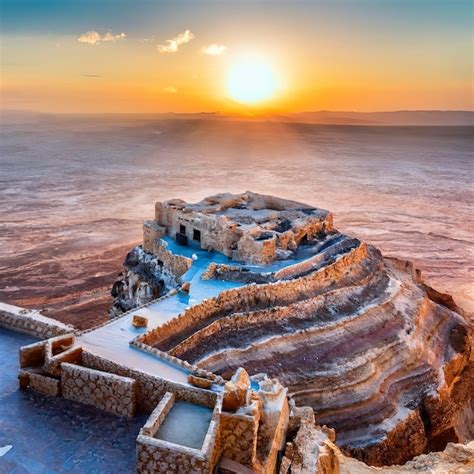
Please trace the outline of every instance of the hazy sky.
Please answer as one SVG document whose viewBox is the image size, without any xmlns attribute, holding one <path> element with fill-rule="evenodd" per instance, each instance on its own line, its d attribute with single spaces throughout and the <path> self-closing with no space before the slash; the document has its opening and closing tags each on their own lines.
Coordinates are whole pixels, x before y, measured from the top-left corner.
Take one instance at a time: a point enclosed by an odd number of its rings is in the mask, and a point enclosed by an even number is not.
<svg viewBox="0 0 474 474">
<path fill-rule="evenodd" d="M 68 112 L 111 112 L 286 111 L 330 110 L 473 109 L 472 69 L 473 63 L 472 38 L 473 14 L 471 1 L 445 0 L 354 0 L 300 1 L 246 1 L 58 0 L 1 0 L 2 108 Z M 245 87 L 261 86 L 266 99 L 250 105 L 237 100 L 250 92 L 231 90 L 242 79 Z M 249 57 L 264 68 L 250 69 L 250 84 L 239 76 L 239 69 Z"/>
</svg>

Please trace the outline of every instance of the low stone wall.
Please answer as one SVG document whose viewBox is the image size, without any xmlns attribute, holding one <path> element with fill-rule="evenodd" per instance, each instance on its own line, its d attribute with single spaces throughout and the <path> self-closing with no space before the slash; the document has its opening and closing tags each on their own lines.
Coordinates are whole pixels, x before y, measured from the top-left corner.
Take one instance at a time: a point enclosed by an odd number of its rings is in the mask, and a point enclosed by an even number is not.
<svg viewBox="0 0 474 474">
<path fill-rule="evenodd" d="M 212 380 L 216 383 L 221 384 L 225 382 L 223 378 L 211 372 L 193 365 L 186 361 L 169 353 L 165 352 L 141 342 L 140 342 L 140 336 L 132 341 L 130 344 L 140 350 L 148 353 L 156 357 L 165 360 L 171 364 L 182 368 L 198 376 Z"/>
<path fill-rule="evenodd" d="M 136 369 L 132 369 L 86 351 L 82 352 L 82 362 L 84 366 L 134 379 L 137 383 L 136 390 L 136 396 L 137 408 L 146 413 L 151 413 L 166 392 L 171 392 L 175 394 L 176 398 L 181 399 L 209 407 L 215 405 L 218 394 L 210 390 L 201 389 L 190 385 L 186 385 L 166 380 L 147 374 Z"/>
<path fill-rule="evenodd" d="M 337 242 L 325 249 L 319 251 L 316 255 L 297 263 L 283 268 L 276 272 L 275 271 L 274 277 L 276 280 L 297 278 L 302 276 L 313 270 L 318 268 L 324 261 L 329 262 L 339 254 L 346 253 L 356 246 L 360 245 L 360 242 L 356 239 L 352 239 L 344 237 L 341 241 Z M 327 241 L 324 241 L 322 245 L 327 245 Z"/>
<path fill-rule="evenodd" d="M 20 389 L 31 389 L 48 396 L 59 396 L 61 393 L 61 385 L 60 380 L 41 374 L 22 369 L 19 372 Z"/>
<path fill-rule="evenodd" d="M 55 376 L 61 376 L 62 364 L 67 363 L 80 364 L 82 357 L 82 346 L 72 346 L 61 350 L 60 348 L 58 353 L 51 347 L 54 343 L 50 341 L 46 341 L 45 350 L 45 361 L 43 367 L 47 372 Z"/>
<path fill-rule="evenodd" d="M 271 272 L 265 273 L 254 272 L 241 266 L 235 266 L 224 264 L 220 264 L 212 262 L 201 276 L 201 279 L 206 280 L 216 279 L 221 280 L 248 283 L 246 284 L 255 283 L 267 283 L 273 280 L 274 275 Z"/>
<path fill-rule="evenodd" d="M 192 259 L 179 255 L 177 255 L 170 251 L 166 247 L 166 242 L 161 239 L 156 239 L 153 246 L 153 253 L 159 260 L 163 262 L 163 265 L 171 271 L 175 278 L 178 278 L 188 271 L 192 264 Z"/>
<path fill-rule="evenodd" d="M 20 368 L 28 368 L 39 367 L 47 374 L 59 378 L 61 374 L 61 363 L 66 362 L 80 364 L 82 353 L 82 346 L 75 345 L 76 339 L 75 334 L 67 334 L 56 336 L 47 340 L 31 344 L 20 348 L 19 355 Z"/>
<path fill-rule="evenodd" d="M 324 305 L 325 301 L 313 298 L 285 306 L 278 306 L 267 309 L 245 313 L 233 313 L 232 315 L 221 318 L 213 322 L 201 330 L 195 333 L 173 348 L 168 354 L 179 360 L 194 360 L 186 353 L 200 347 L 199 345 L 203 339 L 218 335 L 221 331 L 230 330 L 236 331 L 240 328 L 247 329 L 251 326 L 257 327 L 267 323 L 272 323 L 278 320 L 284 321 L 291 317 L 303 319 L 314 316 L 318 309 Z"/>
<path fill-rule="evenodd" d="M 208 474 L 212 472 L 213 468 L 203 453 L 199 450 L 177 445 L 161 440 L 139 434 L 136 441 L 137 465 L 137 473 L 143 474 L 170 473 L 185 473 Z"/>
<path fill-rule="evenodd" d="M 74 328 L 53 319 L 44 316 L 35 310 L 30 310 L 11 305 L 0 303 L 0 327 L 42 339 L 44 339 L 60 335 L 74 332 Z"/>
<path fill-rule="evenodd" d="M 175 395 L 167 391 L 157 406 L 153 411 L 149 417 L 147 421 L 140 431 L 140 434 L 147 436 L 153 437 L 156 433 L 162 423 L 173 406 L 175 401 Z"/>
<path fill-rule="evenodd" d="M 61 381 L 63 397 L 70 400 L 93 406 L 117 415 L 130 418 L 135 414 L 136 402 L 136 382 L 134 379 L 100 371 L 67 363 L 61 364 Z"/>
<path fill-rule="evenodd" d="M 19 356 L 20 368 L 23 368 L 37 366 L 41 366 L 44 364 L 45 356 L 45 341 L 40 341 L 35 343 L 20 347 Z"/>
<path fill-rule="evenodd" d="M 295 278 L 302 274 L 307 272 L 322 262 L 326 257 L 325 253 L 321 253 L 313 256 L 301 262 L 283 268 L 275 273 L 275 279 L 284 279 Z"/>
<path fill-rule="evenodd" d="M 208 322 L 208 324 L 219 318 L 233 313 L 250 311 L 255 309 L 280 305 L 287 305 L 298 300 L 330 286 L 336 279 L 341 280 L 341 275 L 347 267 L 366 259 L 369 255 L 367 244 L 363 244 L 337 259 L 334 263 L 320 270 L 303 277 L 291 280 L 284 280 L 272 283 L 258 285 L 254 284 L 239 288 L 223 291 L 217 297 L 205 300 L 189 309 L 155 329 L 138 338 L 139 341 L 151 346 L 157 347 L 164 351 L 170 350 L 175 344 L 181 342 L 173 340 L 182 332 L 194 332 L 198 330 Z"/>
<path fill-rule="evenodd" d="M 202 445 L 201 449 L 195 449 L 172 443 L 154 437 L 160 426 L 172 408 L 176 398 L 173 393 L 167 392 L 150 416 L 137 438 L 137 473 L 178 472 L 211 473 L 218 461 L 220 452 L 219 435 L 219 428 L 222 405 L 222 394 L 214 401 L 212 418 Z"/>
</svg>

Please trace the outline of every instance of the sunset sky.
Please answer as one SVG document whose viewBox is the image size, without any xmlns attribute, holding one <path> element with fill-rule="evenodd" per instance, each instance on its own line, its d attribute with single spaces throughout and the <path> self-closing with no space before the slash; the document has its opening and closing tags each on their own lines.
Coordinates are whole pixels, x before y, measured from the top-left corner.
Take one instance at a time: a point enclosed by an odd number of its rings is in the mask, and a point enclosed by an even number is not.
<svg viewBox="0 0 474 474">
<path fill-rule="evenodd" d="M 472 68 L 472 5 L 470 1 L 446 0 L 373 0 L 281 1 L 234 1 L 68 0 L 0 0 L 1 10 L 1 108 L 57 112 L 292 112 L 327 109 L 365 111 L 412 109 L 473 109 Z"/>
</svg>

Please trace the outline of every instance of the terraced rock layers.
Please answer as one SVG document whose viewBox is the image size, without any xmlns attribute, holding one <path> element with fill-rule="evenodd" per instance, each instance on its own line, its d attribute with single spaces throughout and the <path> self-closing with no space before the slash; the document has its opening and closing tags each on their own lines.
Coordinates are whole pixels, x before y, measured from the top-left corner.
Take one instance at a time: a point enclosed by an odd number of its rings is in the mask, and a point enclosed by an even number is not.
<svg viewBox="0 0 474 474">
<path fill-rule="evenodd" d="M 420 274 L 410 263 L 384 258 L 376 248 L 362 243 L 355 248 L 346 248 L 327 264 L 293 271 L 286 279 L 230 290 L 193 307 L 161 328 L 147 342 L 162 350 L 226 377 L 242 365 L 252 374 L 264 372 L 282 381 L 297 405 L 310 405 L 316 413 L 316 422 L 336 429 L 338 445 L 354 456 L 372 465 L 400 464 L 434 447 L 442 449 L 447 442 L 463 442 L 473 435 L 459 414 L 469 412 L 470 394 L 466 388 L 467 380 L 462 375 L 469 360 L 470 347 L 466 322 L 453 303 L 424 284 Z"/>
</svg>

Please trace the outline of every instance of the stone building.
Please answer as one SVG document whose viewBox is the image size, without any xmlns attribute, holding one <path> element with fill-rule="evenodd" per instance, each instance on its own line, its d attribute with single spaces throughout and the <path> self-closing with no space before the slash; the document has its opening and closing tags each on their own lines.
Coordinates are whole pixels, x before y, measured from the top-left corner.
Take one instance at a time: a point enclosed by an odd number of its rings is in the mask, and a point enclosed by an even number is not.
<svg viewBox="0 0 474 474">
<path fill-rule="evenodd" d="M 207 250 L 215 250 L 236 261 L 258 264 L 267 264 L 279 259 L 291 256 L 301 243 L 313 240 L 322 234 L 332 229 L 332 216 L 329 212 L 300 203 L 276 197 L 249 192 L 239 194 L 220 194 L 208 197 L 195 204 L 190 204 L 178 199 L 155 203 L 155 220 L 144 222 L 144 249 L 153 254 L 156 239 L 166 235 L 170 236 L 180 244 L 194 246 Z"/>
</svg>

